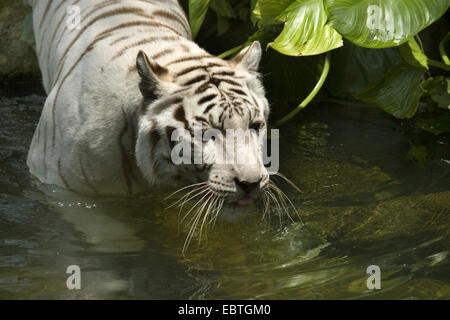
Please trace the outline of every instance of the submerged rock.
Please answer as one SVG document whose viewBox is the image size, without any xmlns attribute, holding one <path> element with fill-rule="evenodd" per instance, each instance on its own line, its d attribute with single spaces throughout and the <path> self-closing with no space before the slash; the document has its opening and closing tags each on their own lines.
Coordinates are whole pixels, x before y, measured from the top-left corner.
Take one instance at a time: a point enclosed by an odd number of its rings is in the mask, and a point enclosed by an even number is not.
<svg viewBox="0 0 450 320">
<path fill-rule="evenodd" d="M 33 48 L 34 42 L 32 30 L 31 8 L 26 5 L 24 1 L 10 0 L 3 0 L 0 4 L 0 79 L 8 79 L 27 76 L 39 76 L 39 68 L 37 58 Z"/>
</svg>

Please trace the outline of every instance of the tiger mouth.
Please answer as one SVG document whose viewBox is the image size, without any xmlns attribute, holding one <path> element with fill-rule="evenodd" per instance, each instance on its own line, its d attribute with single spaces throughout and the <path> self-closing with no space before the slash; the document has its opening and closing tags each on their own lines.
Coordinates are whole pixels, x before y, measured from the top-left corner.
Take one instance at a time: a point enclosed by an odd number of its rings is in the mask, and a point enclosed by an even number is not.
<svg viewBox="0 0 450 320">
<path fill-rule="evenodd" d="M 254 202 L 254 200 L 248 193 L 241 198 L 235 201 L 235 202 L 238 206 L 242 206 L 243 207 L 252 205 Z"/>
</svg>

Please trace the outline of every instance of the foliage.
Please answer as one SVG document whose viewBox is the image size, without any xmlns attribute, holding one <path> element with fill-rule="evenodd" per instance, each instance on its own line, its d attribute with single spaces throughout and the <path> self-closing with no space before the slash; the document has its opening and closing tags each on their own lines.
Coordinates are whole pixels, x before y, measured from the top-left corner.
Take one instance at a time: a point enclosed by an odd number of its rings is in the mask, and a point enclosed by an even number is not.
<svg viewBox="0 0 450 320">
<path fill-rule="evenodd" d="M 443 35 L 438 44 L 428 50 L 433 58 L 437 56 L 439 60 L 431 59 L 426 53 L 419 33 L 440 19 L 446 12 L 450 4 L 448 0 L 248 0 L 213 0 L 207 1 L 189 0 L 191 25 L 196 28 L 203 22 L 208 6 L 216 16 L 216 30 L 219 35 L 227 35 L 237 20 L 253 25 L 254 31 L 243 43 L 224 53 L 222 57 L 231 56 L 253 41 L 258 40 L 269 49 L 266 55 L 274 55 L 274 50 L 284 55 L 295 56 L 296 65 L 301 66 L 306 56 L 324 54 L 324 58 L 316 60 L 316 71 L 311 77 L 318 83 L 305 85 L 311 93 L 302 93 L 303 102 L 289 114 L 279 124 L 290 118 L 309 103 L 319 90 L 327 77 L 330 61 L 331 65 L 328 82 L 324 85 L 330 96 L 347 99 L 357 99 L 376 106 L 398 118 L 420 117 L 421 110 L 427 105 L 428 110 L 445 110 L 444 114 L 434 117 L 427 113 L 427 119 L 415 122 L 423 129 L 436 134 L 450 132 L 449 81 L 450 61 L 446 52 L 450 34 Z M 295 83 L 302 87 L 305 81 L 301 73 L 286 79 L 277 78 L 274 82 L 281 83 Z M 283 74 L 272 69 L 283 69 L 283 63 L 279 62 L 276 66 L 271 66 L 271 75 Z M 441 22 L 444 32 L 448 31 L 448 24 Z M 424 40 L 430 48 L 429 36 Z M 203 7 L 196 12 L 200 2 Z M 435 118 L 436 125 L 432 125 Z"/>
</svg>

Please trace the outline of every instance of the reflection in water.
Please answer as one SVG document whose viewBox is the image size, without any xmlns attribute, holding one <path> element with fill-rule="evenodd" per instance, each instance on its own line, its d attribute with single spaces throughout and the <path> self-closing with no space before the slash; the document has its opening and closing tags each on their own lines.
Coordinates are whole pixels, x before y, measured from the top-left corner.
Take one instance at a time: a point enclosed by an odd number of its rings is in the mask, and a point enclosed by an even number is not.
<svg viewBox="0 0 450 320">
<path fill-rule="evenodd" d="M 409 136 L 397 123 L 376 109 L 317 105 L 304 112 L 301 118 L 281 131 L 281 171 L 304 190 L 305 194 L 297 194 L 285 184 L 284 189 L 298 208 L 305 223 L 273 220 L 261 221 L 260 208 L 256 207 L 247 215 L 237 221 L 220 220 L 200 244 L 194 241 L 185 256 L 181 251 L 186 235 L 176 209 L 165 210 L 164 194 L 156 194 L 144 199 L 92 199 L 63 195 L 59 192 L 46 192 L 29 176 L 25 163 L 26 152 L 43 103 L 43 97 L 29 96 L 20 98 L 0 98 L 0 107 L 4 116 L 0 120 L 0 299 L 24 298 L 81 299 L 170 298 L 259 298 L 263 299 L 366 298 L 450 298 L 449 272 L 450 148 L 448 139 L 439 138 L 431 157 L 420 167 L 408 158 Z M 82 290 L 71 291 L 66 288 L 66 267 L 74 264 L 80 266 L 82 273 Z M 382 290 L 368 291 L 366 268 L 370 265 L 379 265 L 382 273 Z"/>
</svg>

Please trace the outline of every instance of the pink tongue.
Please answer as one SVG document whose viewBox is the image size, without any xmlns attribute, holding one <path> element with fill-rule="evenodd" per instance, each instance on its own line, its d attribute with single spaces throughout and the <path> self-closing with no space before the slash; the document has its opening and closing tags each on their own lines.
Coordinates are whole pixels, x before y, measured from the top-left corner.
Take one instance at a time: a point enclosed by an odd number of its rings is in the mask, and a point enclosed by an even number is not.
<svg viewBox="0 0 450 320">
<path fill-rule="evenodd" d="M 252 204 L 253 204 L 253 200 L 250 196 L 246 196 L 244 197 L 237 202 L 239 204 L 237 205 L 244 206 L 248 206 Z"/>
</svg>

